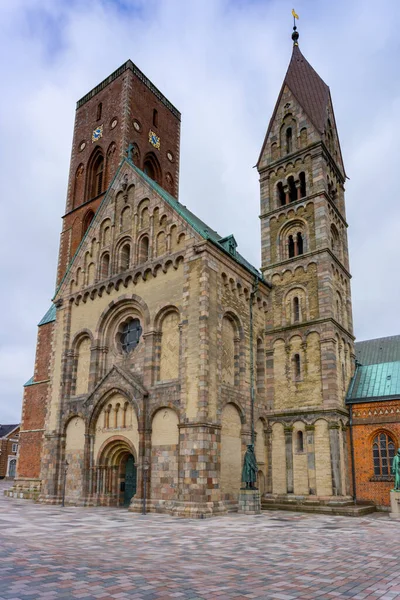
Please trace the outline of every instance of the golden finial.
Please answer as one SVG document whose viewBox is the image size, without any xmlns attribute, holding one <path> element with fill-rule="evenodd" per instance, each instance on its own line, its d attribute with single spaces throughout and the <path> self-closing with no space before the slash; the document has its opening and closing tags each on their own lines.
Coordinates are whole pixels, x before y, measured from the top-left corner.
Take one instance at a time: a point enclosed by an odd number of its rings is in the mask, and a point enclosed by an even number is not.
<svg viewBox="0 0 400 600">
<path fill-rule="evenodd" d="M 298 46 L 298 42 L 299 34 L 297 31 L 296 22 L 296 18 L 298 21 L 299 17 L 293 7 L 292 12 L 292 14 L 294 21 L 293 29 L 292 38 L 294 45 L 294 46 Z"/>
</svg>

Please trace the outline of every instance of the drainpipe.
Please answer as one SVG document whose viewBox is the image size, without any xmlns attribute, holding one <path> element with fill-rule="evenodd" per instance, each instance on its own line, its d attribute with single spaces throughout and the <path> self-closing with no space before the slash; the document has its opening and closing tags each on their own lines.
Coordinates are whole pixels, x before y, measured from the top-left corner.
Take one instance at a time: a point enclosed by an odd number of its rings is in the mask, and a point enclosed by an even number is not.
<svg viewBox="0 0 400 600">
<path fill-rule="evenodd" d="M 250 296 L 250 388 L 251 398 L 250 396 L 251 404 L 251 442 L 254 446 L 255 442 L 254 413 L 255 392 L 254 385 L 254 355 L 253 332 L 253 302 L 257 292 L 258 288 L 258 278 L 255 278 Z"/>
<path fill-rule="evenodd" d="M 349 415 L 350 444 L 351 458 L 352 477 L 353 493 L 353 498 L 354 504 L 357 504 L 356 485 L 355 459 L 354 451 L 353 432 L 353 406 L 350 402 Z M 352 381 L 351 382 L 347 397 L 350 399 L 351 397 L 355 382 L 358 368 L 359 368 L 359 364 L 356 360 L 356 366 Z"/>
<path fill-rule="evenodd" d="M 354 452 L 353 435 L 353 407 L 351 403 L 350 406 L 349 420 L 350 438 L 351 460 L 352 469 L 352 473 L 353 495 L 353 500 L 355 505 L 357 504 L 356 489 L 356 485 L 355 462 Z"/>
</svg>

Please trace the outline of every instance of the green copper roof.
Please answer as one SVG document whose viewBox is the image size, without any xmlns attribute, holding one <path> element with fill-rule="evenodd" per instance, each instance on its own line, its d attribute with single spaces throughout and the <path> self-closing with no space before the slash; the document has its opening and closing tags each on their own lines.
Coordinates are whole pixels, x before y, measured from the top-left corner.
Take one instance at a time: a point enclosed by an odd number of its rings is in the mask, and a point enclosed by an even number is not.
<svg viewBox="0 0 400 600">
<path fill-rule="evenodd" d="M 56 320 L 56 307 L 53 303 L 38 324 L 38 326 L 40 326 L 48 323 L 53 322 Z"/>
<path fill-rule="evenodd" d="M 259 279 L 267 283 L 263 278 L 261 273 L 254 267 L 241 255 L 234 248 L 234 252 L 230 252 L 228 248 L 227 241 L 233 239 L 236 245 L 233 235 L 225 237 L 221 236 L 195 215 L 185 206 L 179 202 L 158 184 L 142 171 L 129 159 L 125 159 L 168 204 L 193 227 L 193 229 L 205 239 L 211 241 L 220 249 L 221 249 L 247 270 Z"/>
<path fill-rule="evenodd" d="M 396 361 L 400 361 L 400 335 L 386 337 L 358 342 L 355 344 L 356 360 L 363 365 L 369 365 Z"/>
<path fill-rule="evenodd" d="M 384 399 L 390 397 L 396 397 L 400 398 L 400 361 L 396 361 L 370 365 L 358 365 L 354 376 L 350 385 L 346 400 L 346 403 Z"/>
</svg>

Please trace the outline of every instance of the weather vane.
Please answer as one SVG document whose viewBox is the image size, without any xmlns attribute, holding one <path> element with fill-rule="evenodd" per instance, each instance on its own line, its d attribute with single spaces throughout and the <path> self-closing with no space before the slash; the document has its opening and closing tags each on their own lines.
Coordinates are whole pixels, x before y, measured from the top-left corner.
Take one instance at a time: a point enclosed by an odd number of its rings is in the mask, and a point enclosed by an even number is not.
<svg viewBox="0 0 400 600">
<path fill-rule="evenodd" d="M 299 35 L 297 31 L 296 22 L 296 18 L 298 21 L 299 17 L 298 15 L 295 11 L 293 7 L 292 12 L 292 14 L 294 21 L 293 29 L 292 38 L 293 41 L 295 46 L 298 46 L 298 41 Z"/>
</svg>

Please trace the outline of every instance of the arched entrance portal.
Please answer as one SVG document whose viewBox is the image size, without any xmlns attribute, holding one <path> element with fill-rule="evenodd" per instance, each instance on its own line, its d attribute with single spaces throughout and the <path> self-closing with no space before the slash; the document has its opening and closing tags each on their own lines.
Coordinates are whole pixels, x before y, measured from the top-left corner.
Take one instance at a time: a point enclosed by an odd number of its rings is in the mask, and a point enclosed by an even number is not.
<svg viewBox="0 0 400 600">
<path fill-rule="evenodd" d="M 130 441 L 125 438 L 114 438 L 100 449 L 96 469 L 95 467 L 94 489 L 94 493 L 97 498 L 97 503 L 101 505 L 129 506 L 131 500 L 136 493 L 137 485 L 137 469 L 135 457 L 136 453 Z"/>
</svg>

